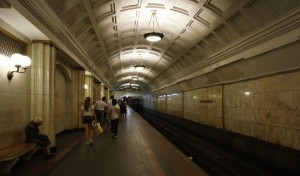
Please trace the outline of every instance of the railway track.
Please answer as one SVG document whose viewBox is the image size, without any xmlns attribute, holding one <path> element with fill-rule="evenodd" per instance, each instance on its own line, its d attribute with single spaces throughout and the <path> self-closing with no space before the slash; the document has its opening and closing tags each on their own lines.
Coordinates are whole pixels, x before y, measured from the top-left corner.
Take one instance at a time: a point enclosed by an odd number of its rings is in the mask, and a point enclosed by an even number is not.
<svg viewBox="0 0 300 176">
<path fill-rule="evenodd" d="M 138 112 L 144 119 L 161 133 L 169 140 L 197 165 L 206 171 L 209 175 L 216 176 L 249 176 L 270 175 L 274 176 L 287 175 L 283 171 L 279 171 L 275 168 L 265 165 L 259 161 L 254 160 L 240 156 L 238 152 L 232 153 L 226 150 L 221 146 L 217 146 L 199 138 L 188 132 L 173 125 L 158 117 L 158 114 L 146 111 L 148 112 Z"/>
</svg>

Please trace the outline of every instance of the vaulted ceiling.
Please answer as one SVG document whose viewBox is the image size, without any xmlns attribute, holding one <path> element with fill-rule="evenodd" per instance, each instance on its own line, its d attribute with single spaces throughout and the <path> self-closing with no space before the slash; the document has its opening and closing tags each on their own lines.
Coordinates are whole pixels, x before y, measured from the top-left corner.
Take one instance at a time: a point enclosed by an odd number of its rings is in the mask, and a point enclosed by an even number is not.
<svg viewBox="0 0 300 176">
<path fill-rule="evenodd" d="M 182 78 L 191 75 L 197 71 L 202 70 L 231 62 L 230 57 L 240 52 L 236 46 L 240 43 L 245 42 L 250 36 L 260 32 L 275 22 L 283 19 L 287 15 L 299 10 L 299 0 L 21 0 L 6 0 L 60 48 L 76 62 L 96 76 L 99 80 L 115 90 L 121 90 L 130 83 L 134 83 L 138 89 L 147 90 L 154 90 L 178 81 Z M 150 43 L 143 36 L 148 30 L 152 10 L 156 10 L 159 27 L 164 36 L 161 41 Z M 146 67 L 138 72 L 133 66 L 142 62 Z M 139 76 L 138 80 L 132 80 L 132 75 Z"/>
</svg>

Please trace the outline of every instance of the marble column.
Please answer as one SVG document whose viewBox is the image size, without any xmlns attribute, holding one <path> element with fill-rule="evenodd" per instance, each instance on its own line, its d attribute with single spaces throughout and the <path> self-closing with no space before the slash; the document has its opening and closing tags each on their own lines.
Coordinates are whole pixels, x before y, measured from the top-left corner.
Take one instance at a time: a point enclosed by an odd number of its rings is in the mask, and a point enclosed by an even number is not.
<svg viewBox="0 0 300 176">
<path fill-rule="evenodd" d="M 54 92 L 55 88 L 54 84 L 55 72 L 56 48 L 52 45 L 48 43 L 39 42 L 35 42 L 31 44 L 30 50 L 32 55 L 31 60 L 32 58 L 32 63 L 30 71 L 31 97 L 31 104 L 30 117 L 33 119 L 37 117 L 41 117 L 44 119 L 44 123 L 40 128 L 42 133 L 48 135 L 52 143 L 51 145 L 54 146 L 55 144 L 55 135 L 54 104 Z"/>
<path fill-rule="evenodd" d="M 93 91 L 94 84 L 93 77 L 91 75 L 87 75 L 86 73 L 85 78 L 85 83 L 87 86 L 85 90 L 85 97 L 91 97 L 93 102 L 94 101 L 96 101 L 92 98 L 94 97 L 93 94 L 94 94 Z"/>
<path fill-rule="evenodd" d="M 111 92 L 107 87 L 106 91 L 108 99 L 109 101 L 111 94 Z"/>
<path fill-rule="evenodd" d="M 107 99 L 107 102 L 110 98 L 108 91 L 108 89 L 105 85 L 104 88 L 105 89 L 104 92 L 105 95 Z"/>
<path fill-rule="evenodd" d="M 95 90 L 94 95 L 94 100 L 96 101 L 101 100 L 101 94 L 102 96 L 101 91 L 101 83 L 99 82 L 95 82 L 97 83 L 94 83 Z"/>
<path fill-rule="evenodd" d="M 79 69 L 73 68 L 71 71 L 71 77 L 72 77 L 70 82 L 68 82 L 67 87 L 68 91 L 66 91 L 67 101 L 68 109 L 66 109 L 67 114 L 69 117 L 67 118 L 71 120 L 69 121 L 72 121 L 72 128 L 78 128 L 83 127 L 83 125 L 81 119 L 81 106 L 83 105 L 85 98 L 85 91 L 84 87 L 85 81 L 85 72 L 83 69 Z"/>
<path fill-rule="evenodd" d="M 101 84 L 101 98 L 107 95 L 105 93 L 105 85 L 103 84 Z M 106 97 L 106 98 L 107 98 L 108 97 Z"/>
</svg>

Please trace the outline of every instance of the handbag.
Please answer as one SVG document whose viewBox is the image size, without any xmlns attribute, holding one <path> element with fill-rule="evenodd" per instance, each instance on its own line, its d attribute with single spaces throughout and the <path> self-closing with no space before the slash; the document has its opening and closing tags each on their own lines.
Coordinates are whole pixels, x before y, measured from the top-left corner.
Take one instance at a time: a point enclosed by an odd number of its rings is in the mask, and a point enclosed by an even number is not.
<svg viewBox="0 0 300 176">
<path fill-rule="evenodd" d="M 104 132 L 103 131 L 103 130 L 100 124 L 101 123 L 95 123 L 93 124 L 95 133 L 98 135 Z"/>
<path fill-rule="evenodd" d="M 118 112 L 114 106 L 113 107 L 117 113 L 120 119 L 122 118 L 122 116 L 119 110 Z"/>
</svg>

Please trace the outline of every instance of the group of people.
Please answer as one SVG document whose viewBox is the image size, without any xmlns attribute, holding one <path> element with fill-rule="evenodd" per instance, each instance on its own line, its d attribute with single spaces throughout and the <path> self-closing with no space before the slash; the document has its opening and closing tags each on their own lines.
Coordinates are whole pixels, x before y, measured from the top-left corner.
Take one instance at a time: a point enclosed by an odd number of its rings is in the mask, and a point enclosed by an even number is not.
<svg viewBox="0 0 300 176">
<path fill-rule="evenodd" d="M 102 97 L 102 99 L 97 101 L 94 105 L 90 97 L 86 97 L 83 105 L 81 108 L 81 114 L 82 122 L 85 127 L 85 136 L 87 141 L 87 145 L 94 145 L 92 138 L 93 138 L 93 133 L 94 129 L 93 124 L 92 126 L 93 121 L 98 122 L 103 126 L 105 122 L 111 130 L 113 138 L 117 138 L 118 130 L 118 125 L 120 120 L 127 119 L 126 115 L 127 111 L 126 104 L 123 100 L 119 105 L 116 99 L 111 95 L 109 102 L 106 101 L 106 97 Z M 50 147 L 50 141 L 47 135 L 41 134 L 39 128 L 42 124 L 44 120 L 40 117 L 37 117 L 26 125 L 25 129 L 26 139 L 26 143 L 35 143 L 45 151 L 45 158 L 53 158 L 55 155 L 51 152 Z"/>
<path fill-rule="evenodd" d="M 92 136 L 93 138 L 93 124 L 92 126 L 93 121 L 98 122 L 103 126 L 106 123 L 108 127 L 110 127 L 112 134 L 112 138 L 117 138 L 118 130 L 118 126 L 120 119 L 127 119 L 126 114 L 127 113 L 126 106 L 125 102 L 122 102 L 120 106 L 119 105 L 117 101 L 114 97 L 113 94 L 108 101 L 107 103 L 106 98 L 107 97 L 102 97 L 102 99 L 97 101 L 93 104 L 91 99 L 90 97 L 86 97 L 84 104 L 81 109 L 82 111 L 82 121 L 85 125 L 85 134 L 87 141 L 87 145 L 93 145 Z"/>
</svg>

